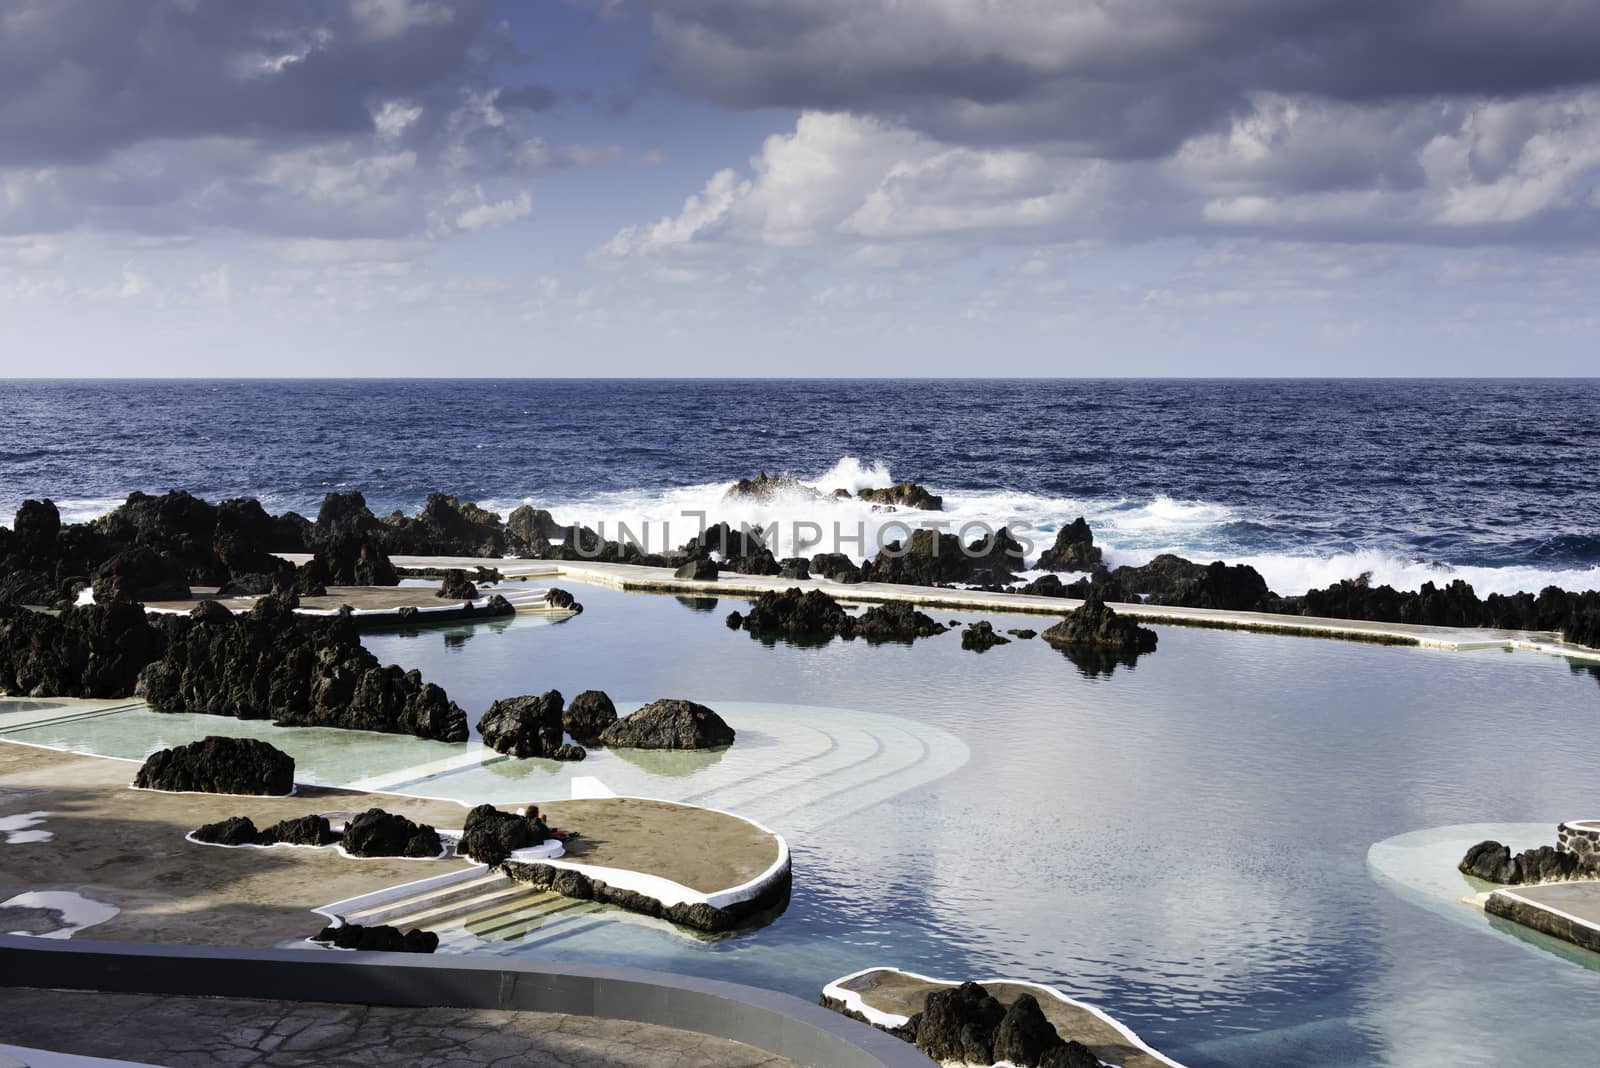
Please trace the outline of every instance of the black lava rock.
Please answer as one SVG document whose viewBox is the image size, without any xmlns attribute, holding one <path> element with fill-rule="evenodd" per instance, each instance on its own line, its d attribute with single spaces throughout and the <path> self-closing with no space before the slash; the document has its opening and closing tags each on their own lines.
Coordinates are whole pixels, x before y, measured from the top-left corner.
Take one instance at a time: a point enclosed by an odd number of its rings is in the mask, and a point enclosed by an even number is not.
<svg viewBox="0 0 1600 1068">
<path fill-rule="evenodd" d="M 597 742 L 605 730 L 619 718 L 614 704 L 605 692 L 597 690 L 587 690 L 574 697 L 562 714 L 562 722 L 566 732 L 581 743 L 590 744 Z"/>
<path fill-rule="evenodd" d="M 1104 601 L 1097 590 L 1092 589 L 1082 605 L 1070 613 L 1060 622 L 1045 630 L 1042 636 L 1046 641 L 1059 646 L 1086 646 L 1119 653 L 1145 653 L 1155 650 L 1158 639 L 1154 631 L 1141 627 L 1130 618 L 1117 615 Z"/>
<path fill-rule="evenodd" d="M 995 1031 L 992 1051 L 994 1060 L 1008 1062 L 1021 1068 L 1037 1068 L 1048 1051 L 1063 1044 L 1055 1028 L 1047 1019 L 1033 995 L 1024 992 L 1007 1008 L 1004 1016 Z"/>
<path fill-rule="evenodd" d="M 339 949 L 382 952 L 434 953 L 439 945 L 439 937 L 435 932 L 413 929 L 402 934 L 399 929 L 388 925 L 367 926 L 352 924 L 325 927 L 309 940 L 317 943 L 330 945 Z"/>
<path fill-rule="evenodd" d="M 993 1045 L 996 1031 L 1006 1014 L 1004 1007 L 979 984 L 967 982 L 956 988 L 935 991 L 927 996 L 916 1038 L 916 1046 L 935 1060 L 987 1065 L 995 1061 Z"/>
<path fill-rule="evenodd" d="M 446 571 L 436 596 L 445 599 L 470 601 L 478 599 L 479 591 L 463 569 L 451 569 Z"/>
<path fill-rule="evenodd" d="M 1102 566 L 1102 550 L 1094 545 L 1092 532 L 1084 519 L 1080 517 L 1059 530 L 1052 546 L 1041 554 L 1038 564 L 1039 568 L 1050 571 L 1077 572 L 1091 572 Z"/>
<path fill-rule="evenodd" d="M 651 702 L 629 716 L 614 723 L 603 732 L 601 739 L 606 746 L 631 748 L 693 750 L 714 748 L 732 744 L 736 733 L 716 712 L 705 706 L 682 699 L 664 699 Z"/>
<path fill-rule="evenodd" d="M 438 857 L 443 851 L 442 841 L 433 827 L 416 823 L 400 815 L 373 808 L 354 817 L 346 826 L 342 839 L 345 850 L 355 856 L 430 858 Z"/>
<path fill-rule="evenodd" d="M 294 785 L 294 759 L 263 740 L 211 736 L 200 741 L 156 752 L 145 761 L 136 776 L 134 785 L 141 788 L 171 791 L 284 796 L 291 793 Z"/>
<path fill-rule="evenodd" d="M 481 863 L 493 866 L 502 863 L 516 850 L 540 844 L 544 838 L 534 821 L 514 813 L 501 812 L 492 805 L 482 804 L 470 810 L 466 818 L 458 851 Z"/>
<path fill-rule="evenodd" d="M 1010 640 L 998 634 L 991 623 L 987 621 L 978 621 L 971 624 L 962 632 L 961 639 L 962 648 L 981 653 L 997 645 L 1008 644 Z"/>
<path fill-rule="evenodd" d="M 256 843 L 259 835 L 252 819 L 236 816 L 202 826 L 192 833 L 193 839 L 202 843 L 230 846 L 237 846 Z"/>
<path fill-rule="evenodd" d="M 499 752 L 521 758 L 582 759 L 568 754 L 564 757 L 557 754 L 564 748 L 563 725 L 563 698 L 559 691 L 551 690 L 540 696 L 527 695 L 495 701 L 477 724 L 485 744 Z"/>
<path fill-rule="evenodd" d="M 339 841 L 341 836 L 333 831 L 327 817 L 311 814 L 304 816 L 280 821 L 260 831 L 255 840 L 261 845 L 286 844 L 320 847 Z"/>
<path fill-rule="evenodd" d="M 690 559 L 677 568 L 673 574 L 677 578 L 698 581 L 713 581 L 717 579 L 719 570 L 718 564 L 713 560 L 707 557 Z"/>
</svg>

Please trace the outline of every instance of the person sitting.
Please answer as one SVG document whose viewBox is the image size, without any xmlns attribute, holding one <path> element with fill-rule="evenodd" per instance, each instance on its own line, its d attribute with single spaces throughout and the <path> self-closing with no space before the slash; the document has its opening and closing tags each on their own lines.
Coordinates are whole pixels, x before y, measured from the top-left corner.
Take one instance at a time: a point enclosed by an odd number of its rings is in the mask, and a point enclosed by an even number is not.
<svg viewBox="0 0 1600 1068">
<path fill-rule="evenodd" d="M 542 840 L 554 839 L 558 841 L 565 842 L 577 837 L 577 833 L 551 828 L 537 806 L 531 806 L 528 811 L 527 817 L 531 822 L 536 833 L 542 835 Z"/>
</svg>

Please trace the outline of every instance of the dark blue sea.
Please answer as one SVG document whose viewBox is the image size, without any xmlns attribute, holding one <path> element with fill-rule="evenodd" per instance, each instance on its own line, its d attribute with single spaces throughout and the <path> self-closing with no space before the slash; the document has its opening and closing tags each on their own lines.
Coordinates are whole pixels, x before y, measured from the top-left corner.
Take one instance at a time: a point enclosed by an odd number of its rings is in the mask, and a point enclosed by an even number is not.
<svg viewBox="0 0 1600 1068">
<path fill-rule="evenodd" d="M 1366 572 L 1402 587 L 1460 574 L 1484 593 L 1561 584 L 1573 589 L 1600 586 L 1600 380 L 971 380 L 145 381 L 15 381 L 0 383 L 0 514 L 27 497 L 51 496 L 71 519 L 101 514 L 134 490 L 187 489 L 203 497 L 257 496 L 272 509 L 313 513 L 327 490 L 359 488 L 375 511 L 415 510 L 434 489 L 505 510 L 525 502 L 552 509 L 563 522 L 657 524 L 698 509 L 717 519 L 775 519 L 773 514 L 739 514 L 721 500 L 725 484 L 761 470 L 794 474 L 825 490 L 914 480 L 943 495 L 951 522 L 1009 523 L 1046 541 L 1060 523 L 1085 514 L 1114 563 L 1140 563 L 1160 551 L 1253 562 L 1282 593 Z M 863 510 L 791 500 L 780 518 L 881 523 Z"/>
</svg>

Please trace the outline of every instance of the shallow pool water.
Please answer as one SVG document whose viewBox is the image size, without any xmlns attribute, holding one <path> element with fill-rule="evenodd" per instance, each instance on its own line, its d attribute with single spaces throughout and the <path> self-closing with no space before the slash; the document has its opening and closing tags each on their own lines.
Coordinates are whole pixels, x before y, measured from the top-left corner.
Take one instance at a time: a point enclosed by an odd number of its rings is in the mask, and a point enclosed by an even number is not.
<svg viewBox="0 0 1600 1068">
<path fill-rule="evenodd" d="M 676 695 L 717 707 L 743 735 L 728 753 L 666 761 L 597 751 L 580 766 L 501 759 L 470 747 L 270 728 L 321 781 L 355 782 L 465 800 L 562 797 L 576 775 L 598 778 L 617 790 L 710 803 L 754 816 L 790 838 L 796 869 L 791 908 L 767 928 L 710 942 L 593 912 L 451 947 L 635 964 L 755 983 L 814 999 L 827 979 L 882 963 L 940 976 L 1005 975 L 1052 984 L 1111 1010 L 1163 1051 L 1192 1066 L 1590 1064 L 1600 1043 L 1600 973 L 1452 918 L 1383 882 L 1367 863 L 1374 843 L 1423 828 L 1491 822 L 1545 825 L 1600 809 L 1600 675 L 1536 653 L 1461 653 L 1164 627 L 1159 650 L 1131 667 L 1081 667 L 1037 639 L 978 654 L 963 651 L 956 632 L 906 646 L 763 644 L 722 624 L 739 601 L 636 595 L 573 585 L 588 611 L 556 626 L 467 628 L 369 636 L 369 648 L 442 684 L 474 720 L 496 696 L 604 688 L 622 705 Z M 38 730 L 104 752 L 106 724 L 138 713 Z M 999 626 L 1042 626 L 1047 620 L 987 614 Z"/>
</svg>

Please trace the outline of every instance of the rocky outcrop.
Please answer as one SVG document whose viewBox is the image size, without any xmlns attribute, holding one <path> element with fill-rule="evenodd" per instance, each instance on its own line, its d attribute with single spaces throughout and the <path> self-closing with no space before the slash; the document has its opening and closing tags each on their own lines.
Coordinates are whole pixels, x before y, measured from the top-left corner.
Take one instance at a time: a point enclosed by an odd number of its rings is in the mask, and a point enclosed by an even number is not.
<svg viewBox="0 0 1600 1068">
<path fill-rule="evenodd" d="M 855 635 L 872 644 L 891 642 L 909 643 L 916 639 L 942 634 L 948 629 L 907 602 L 888 602 L 868 608 L 858 619 Z"/>
<path fill-rule="evenodd" d="M 967 982 L 955 988 L 938 990 L 928 994 L 916 1035 L 916 1046 L 930 1057 L 938 1061 L 977 1065 L 994 1064 L 994 1036 L 1006 1013 L 1006 1009 L 979 984 Z"/>
<path fill-rule="evenodd" d="M 157 620 L 163 647 L 158 657 L 140 672 L 133 692 L 161 711 L 233 715 L 242 718 L 272 718 L 281 725 L 333 727 L 408 734 L 444 741 L 465 741 L 468 735 L 466 715 L 437 685 L 423 681 L 419 672 L 383 665 L 363 646 L 349 617 L 318 618 L 298 616 L 279 598 L 263 597 L 245 614 L 236 615 L 216 602 L 203 602 L 187 616 L 167 616 Z"/>
<path fill-rule="evenodd" d="M 588 690 L 577 694 L 562 713 L 562 724 L 568 734 L 580 743 L 588 745 L 597 743 L 605 730 L 618 720 L 618 716 L 614 703 L 604 691 Z"/>
<path fill-rule="evenodd" d="M 743 499 L 766 500 L 781 494 L 793 494 L 803 496 L 818 496 L 818 490 L 789 475 L 768 475 L 764 470 L 753 478 L 741 478 L 726 491 L 723 499 L 734 500 Z"/>
<path fill-rule="evenodd" d="M 333 831 L 327 817 L 313 814 L 278 822 L 260 831 L 248 817 L 233 817 L 197 828 L 190 837 L 196 841 L 211 844 L 232 846 L 247 845 L 267 846 L 281 844 L 320 847 L 332 844 L 340 840 L 340 834 Z"/>
<path fill-rule="evenodd" d="M 743 525 L 736 529 L 723 521 L 708 527 L 682 547 L 682 551 L 689 560 L 708 558 L 715 554 L 721 558 L 721 569 L 741 574 L 764 575 L 776 575 L 782 569 L 765 543 L 763 528 L 758 525 Z"/>
<path fill-rule="evenodd" d="M 481 863 L 493 866 L 499 865 L 517 850 L 541 844 L 545 839 L 534 820 L 518 814 L 502 812 L 488 804 L 481 804 L 468 811 L 458 851 Z"/>
<path fill-rule="evenodd" d="M 929 511 L 942 511 L 943 502 L 942 497 L 932 494 L 921 485 L 904 481 L 885 488 L 872 488 L 859 490 L 855 495 L 857 499 L 882 505 Z"/>
<path fill-rule="evenodd" d="M 93 573 L 91 582 L 96 603 L 186 600 L 191 596 L 191 590 L 180 562 L 150 549 L 136 546 L 117 553 L 98 566 Z"/>
<path fill-rule="evenodd" d="M 544 600 L 547 606 L 554 609 L 568 611 L 574 614 L 581 614 L 584 610 L 583 605 L 577 601 L 573 594 L 561 587 L 551 587 L 545 591 Z"/>
<path fill-rule="evenodd" d="M 1029 640 L 1035 638 L 1038 632 L 1030 628 L 1008 628 L 1006 632 L 1016 638 L 1024 640 Z"/>
<path fill-rule="evenodd" d="M 379 952 L 434 953 L 438 946 L 440 937 L 435 933 L 414 928 L 402 934 L 398 928 L 387 925 L 365 926 L 356 924 L 328 925 L 308 940 L 340 949 Z"/>
<path fill-rule="evenodd" d="M 780 569 L 778 576 L 786 579 L 805 580 L 810 578 L 810 565 L 807 559 L 799 557 L 783 558 L 779 563 Z"/>
<path fill-rule="evenodd" d="M 1158 641 L 1156 633 L 1140 626 L 1130 618 L 1118 615 L 1107 605 L 1097 592 L 1092 590 L 1089 596 L 1079 608 L 1071 612 L 1060 622 L 1045 630 L 1042 637 L 1053 645 L 1085 647 L 1125 654 L 1138 654 L 1154 651 Z"/>
<path fill-rule="evenodd" d="M 67 608 L 56 616 L 16 606 L 0 605 L 0 693 L 38 697 L 109 698 L 133 695 L 140 672 L 161 655 L 166 643 L 162 631 L 154 628 L 141 607 L 126 602 Z"/>
<path fill-rule="evenodd" d="M 674 571 L 674 577 L 696 581 L 713 581 L 717 579 L 720 568 L 716 562 L 708 557 L 697 557 L 687 560 Z"/>
<path fill-rule="evenodd" d="M 499 515 L 439 492 L 429 494 L 423 507 L 415 517 L 408 517 L 397 511 L 382 519 L 377 533 L 386 552 L 401 555 L 448 556 L 499 558 L 507 554 L 508 537 Z"/>
<path fill-rule="evenodd" d="M 961 637 L 962 648 L 980 653 L 998 645 L 1008 644 L 1010 640 L 997 633 L 989 621 L 977 621 L 964 628 Z"/>
<path fill-rule="evenodd" d="M 1005 1014 L 995 1029 L 992 1050 L 993 1060 L 1006 1062 L 1021 1068 L 1036 1068 L 1050 1051 L 1064 1044 L 1055 1028 L 1046 1018 L 1033 994 L 1023 993 L 1007 1007 Z"/>
<path fill-rule="evenodd" d="M 843 553 L 834 552 L 816 554 L 810 560 L 809 569 L 812 574 L 838 582 L 852 584 L 861 582 L 863 578 L 861 568 Z"/>
<path fill-rule="evenodd" d="M 293 792 L 295 763 L 292 757 L 266 742 L 254 739 L 210 736 L 196 742 L 158 751 L 147 758 L 135 777 L 134 786 L 145 789 L 181 792 L 202 792 L 227 794 L 285 796 Z"/>
<path fill-rule="evenodd" d="M 1490 882 L 1505 885 L 1527 885 L 1576 879 L 1593 879 L 1600 875 L 1600 855 L 1581 856 L 1577 853 L 1546 845 L 1512 855 L 1508 847 L 1496 841 L 1488 840 L 1472 845 L 1458 865 L 1458 869 L 1465 874 Z"/>
<path fill-rule="evenodd" d="M 362 494 L 352 491 L 325 495 L 312 531 L 314 558 L 301 571 L 302 582 L 307 586 L 348 585 L 389 586 L 398 585 L 398 574 L 389 559 L 384 544 L 383 526 L 370 511 Z"/>
<path fill-rule="evenodd" d="M 476 725 L 485 745 L 499 752 L 520 758 L 583 759 L 583 750 L 563 744 L 563 697 L 559 691 L 551 690 L 540 696 L 527 695 L 495 701 Z"/>
<path fill-rule="evenodd" d="M 1086 521 L 1080 517 L 1059 530 L 1052 546 L 1041 554 L 1038 564 L 1039 568 L 1051 571 L 1074 572 L 1091 572 L 1102 566 L 1102 550 L 1094 544 L 1092 532 Z"/>
<path fill-rule="evenodd" d="M 664 699 L 651 702 L 629 716 L 615 722 L 602 733 L 601 740 L 608 747 L 689 750 L 709 749 L 733 744 L 736 732 L 715 712 L 706 706 L 682 699 Z"/>
<path fill-rule="evenodd" d="M 508 550 L 523 558 L 543 558 L 548 555 L 552 547 L 552 541 L 561 537 L 563 528 L 547 510 L 536 509 L 528 505 L 521 505 L 512 511 L 506 520 L 505 533 Z"/>
<path fill-rule="evenodd" d="M 928 529 L 913 530 L 908 543 L 891 542 L 875 557 L 861 566 L 863 580 L 925 586 L 936 586 L 957 583 L 977 584 L 1006 582 L 1024 565 L 1023 546 L 1003 527 L 991 535 L 963 545 L 957 535 Z"/>
<path fill-rule="evenodd" d="M 368 857 L 436 858 L 444 852 L 443 844 L 436 830 L 431 826 L 416 823 L 403 816 L 374 807 L 349 820 L 342 837 L 343 848 L 352 855 Z"/>
<path fill-rule="evenodd" d="M 1110 587 L 1105 592 L 1107 599 L 1125 601 L 1144 600 L 1156 604 L 1239 611 L 1273 611 L 1279 604 L 1259 573 L 1247 565 L 1228 565 L 1220 561 L 1205 566 L 1171 554 L 1162 554 L 1143 567 L 1119 567 L 1110 574 Z"/>
<path fill-rule="evenodd" d="M 445 573 L 436 596 L 445 599 L 471 601 L 478 599 L 479 591 L 463 569 L 450 569 Z"/>
<path fill-rule="evenodd" d="M 870 608 L 859 617 L 852 616 L 832 597 L 818 589 L 803 591 L 796 586 L 783 591 L 771 591 L 760 595 L 747 614 L 731 612 L 725 621 L 731 629 L 746 629 L 752 636 L 765 640 L 781 638 L 801 644 L 817 644 L 839 637 L 847 640 L 859 637 L 871 643 L 904 642 L 944 632 L 945 628 L 907 603 L 894 602 Z"/>
</svg>

